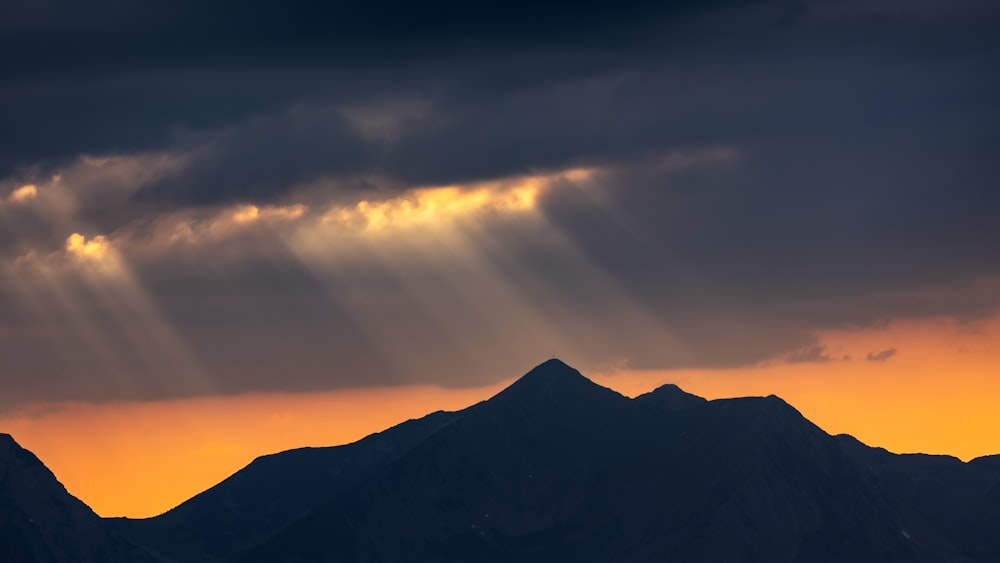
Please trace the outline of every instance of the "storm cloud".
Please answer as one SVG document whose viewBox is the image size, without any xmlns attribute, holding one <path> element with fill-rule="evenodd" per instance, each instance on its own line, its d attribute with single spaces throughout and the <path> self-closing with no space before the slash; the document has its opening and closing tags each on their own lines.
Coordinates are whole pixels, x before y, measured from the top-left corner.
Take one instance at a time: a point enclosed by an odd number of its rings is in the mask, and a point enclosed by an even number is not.
<svg viewBox="0 0 1000 563">
<path fill-rule="evenodd" d="M 584 366 L 627 365 L 640 368 L 735 367 L 770 361 L 825 361 L 815 331 L 909 317 L 985 318 L 1000 306 L 1000 221 L 1000 160 L 1000 11 L 990 2 L 793 2 L 733 1 L 704 2 L 363 4 L 178 2 L 136 7 L 114 3 L 5 3 L 0 14 L 0 272 L 0 346 L 5 408 L 30 400 L 152 398 L 253 391 L 294 391 L 423 382 L 457 386 L 494 382 L 541 358 L 564 355 Z"/>
</svg>

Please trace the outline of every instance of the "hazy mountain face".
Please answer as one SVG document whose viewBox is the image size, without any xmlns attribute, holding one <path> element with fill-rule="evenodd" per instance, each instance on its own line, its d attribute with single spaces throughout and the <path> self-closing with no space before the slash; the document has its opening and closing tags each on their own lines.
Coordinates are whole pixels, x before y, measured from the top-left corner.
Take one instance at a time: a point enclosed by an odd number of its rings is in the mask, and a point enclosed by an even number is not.
<svg viewBox="0 0 1000 563">
<path fill-rule="evenodd" d="M 551 359 L 491 399 L 455 413 L 435 413 L 346 446 L 296 450 L 261 458 L 220 484 L 156 519 L 114 521 L 119 530 L 168 560 L 183 562 L 335 561 L 340 562 L 727 561 L 994 562 L 1000 559 L 1000 458 L 983 458 L 967 463 L 946 456 L 896 455 L 864 445 L 848 436 L 829 436 L 776 396 L 706 401 L 668 385 L 632 400 L 593 383 L 563 363 Z M 68 496 L 34 457 L 18 448 L 19 462 L 6 453 L 1 466 L 5 547 L 16 561 L 62 561 L 59 551 L 95 552 L 90 536 L 53 533 L 59 526 L 98 530 L 100 523 L 82 504 Z M 8 503 L 10 475 L 48 475 L 30 482 L 52 483 L 62 493 L 21 495 L 17 505 Z M 30 514 L 41 514 L 54 498 L 72 507 L 81 524 L 51 524 L 33 529 Z"/>
</svg>

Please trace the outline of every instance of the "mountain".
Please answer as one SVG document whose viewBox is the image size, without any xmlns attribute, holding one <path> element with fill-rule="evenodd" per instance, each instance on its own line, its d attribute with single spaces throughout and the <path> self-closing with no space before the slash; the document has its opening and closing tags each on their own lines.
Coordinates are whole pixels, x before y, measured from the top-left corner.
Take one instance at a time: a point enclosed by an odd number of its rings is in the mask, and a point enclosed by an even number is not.
<svg viewBox="0 0 1000 563">
<path fill-rule="evenodd" d="M 636 397 L 636 401 L 640 403 L 650 404 L 666 411 L 681 411 L 704 406 L 708 401 L 701 397 L 687 393 L 682 390 L 675 384 L 665 384 L 650 392 Z"/>
<path fill-rule="evenodd" d="M 249 547 L 284 527 L 325 501 L 333 500 L 367 477 L 372 472 L 399 458 L 415 445 L 454 420 L 455 413 L 437 412 L 418 420 L 412 420 L 348 445 L 324 448 L 303 448 L 261 457 L 219 484 L 158 517 L 147 519 L 117 519 L 113 522 L 121 532 L 166 558 L 187 563 L 221 561 L 234 553 Z"/>
<path fill-rule="evenodd" d="M 902 456 L 866 446 L 847 436 L 829 436 L 776 396 L 707 401 L 668 384 L 633 400 L 598 385 L 558 360 L 550 359 L 492 398 L 456 413 L 439 413 L 399 426 L 346 447 L 281 453 L 258 460 L 228 480 L 162 517 L 128 523 L 135 540 L 159 535 L 159 546 L 180 561 L 492 562 L 724 561 L 991 562 L 1000 560 L 1000 544 L 994 538 L 1000 526 L 1000 460 L 991 458 L 966 463 L 946 456 Z"/>
<path fill-rule="evenodd" d="M 344 446 L 300 449 L 261 457 L 223 482 L 162 515 L 151 519 L 105 521 L 116 531 L 165 560 L 179 563 L 336 562 L 482 562 L 486 563 L 572 561 L 580 563 L 678 561 L 705 562 L 1000 562 L 1000 455 L 964 462 L 948 456 L 898 455 L 865 445 L 850 436 L 829 436 L 777 396 L 706 401 L 669 384 L 632 399 L 598 385 L 557 359 L 536 367 L 496 396 L 457 412 L 436 412 Z M 4 514 L 3 533 L 21 538 L 8 544 L 27 561 L 62 561 L 46 556 L 56 545 L 71 546 L 57 534 L 32 533 L 31 519 Z M 23 506 L 46 505 L 45 495 L 22 498 Z"/>
<path fill-rule="evenodd" d="M 460 418 L 345 495 L 314 510 L 259 547 L 235 559 L 242 562 L 285 561 L 537 562 L 546 561 L 945 561 L 952 543 L 944 531 L 933 530 L 931 538 L 906 539 L 897 506 L 870 485 L 832 439 L 777 397 L 705 402 L 687 399 L 667 387 L 642 400 L 631 400 L 594 384 L 561 363 L 548 362 L 489 401 L 463 411 Z"/>
<path fill-rule="evenodd" d="M 153 560 L 145 551 L 115 535 L 104 522 L 86 505 L 68 493 L 55 477 L 36 456 L 16 443 L 9 434 L 0 434 L 0 561 L 11 563 L 56 563 L 141 562 Z"/>
</svg>

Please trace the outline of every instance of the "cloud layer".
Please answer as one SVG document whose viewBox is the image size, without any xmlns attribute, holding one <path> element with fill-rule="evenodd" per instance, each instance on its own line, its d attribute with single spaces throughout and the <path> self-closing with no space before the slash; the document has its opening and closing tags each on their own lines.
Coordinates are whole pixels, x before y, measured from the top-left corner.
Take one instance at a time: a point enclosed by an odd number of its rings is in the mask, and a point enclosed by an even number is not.
<svg viewBox="0 0 1000 563">
<path fill-rule="evenodd" d="M 827 361 L 812 335 L 825 328 L 881 322 L 890 317 L 994 315 L 1000 295 L 998 160 L 1000 145 L 1000 12 L 988 2 L 654 2 L 476 5 L 449 3 L 320 8 L 270 3 L 213 4 L 176 2 L 141 11 L 101 2 L 83 11 L 72 2 L 43 12 L 30 3 L 6 3 L 0 18 L 0 50 L 5 71 L 1 80 L 0 181 L 0 344 L 5 407 L 33 400 L 145 398 L 268 390 L 294 391 L 413 382 L 467 385 L 495 381 L 548 356 L 565 355 L 581 365 L 650 368 L 741 366 L 767 361 Z"/>
</svg>

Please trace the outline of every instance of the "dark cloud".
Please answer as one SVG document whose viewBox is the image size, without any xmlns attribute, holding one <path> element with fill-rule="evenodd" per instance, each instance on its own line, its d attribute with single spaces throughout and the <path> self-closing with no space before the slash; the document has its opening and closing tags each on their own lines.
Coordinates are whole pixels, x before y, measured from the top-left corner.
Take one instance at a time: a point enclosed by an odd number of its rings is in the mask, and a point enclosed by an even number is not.
<svg viewBox="0 0 1000 563">
<path fill-rule="evenodd" d="M 789 363 L 825 363 L 836 360 L 829 355 L 825 346 L 821 345 L 812 345 L 795 351 L 785 357 L 784 360 Z"/>
<path fill-rule="evenodd" d="M 472 142 L 462 159 L 490 174 L 518 166 L 540 166 L 645 147 L 650 135 L 688 142 L 719 136 L 720 129 L 745 134 L 763 126 L 780 130 L 798 120 L 839 119 L 838 113 L 786 115 L 782 123 L 767 123 L 767 113 L 786 106 L 759 107 L 781 99 L 794 100 L 805 85 L 824 95 L 829 85 L 863 84 L 887 70 L 886 83 L 916 54 L 924 65 L 931 59 L 991 62 L 996 47 L 987 39 L 997 18 L 929 24 L 893 7 L 860 10 L 868 19 L 843 9 L 836 17 L 824 15 L 824 3 L 722 1 L 706 3 L 677 2 L 564 5 L 504 4 L 493 9 L 444 4 L 344 8 L 273 3 L 211 4 L 180 2 L 138 11 L 115 3 L 90 3 L 85 11 L 71 3 L 39 11 L 33 4 L 7 3 L 0 41 L 7 44 L 0 94 L 4 130 L 0 136 L 0 171 L 11 172 L 43 162 L 61 162 L 76 155 L 169 148 L 183 132 L 225 128 L 307 103 L 331 106 L 384 97 L 432 97 L 452 120 L 411 137 L 413 146 L 390 158 L 401 174 L 444 175 L 433 156 L 456 147 L 455 138 L 478 140 L 497 136 L 491 147 Z M 642 89 L 618 91 L 608 100 L 584 81 L 566 83 L 566 79 L 608 76 L 643 68 L 652 75 L 626 85 Z M 577 145 L 598 140 L 602 131 L 612 138 L 580 156 Z M 949 82 L 920 81 L 918 86 L 944 88 Z M 859 77 L 841 75 L 856 60 Z M 730 91 L 759 98 L 746 100 L 729 96 Z M 907 107 L 882 104 L 874 112 Z M 877 63 L 888 56 L 897 58 L 886 66 Z M 545 93 L 547 83 L 561 88 Z"/>
<path fill-rule="evenodd" d="M 719 0 L 710 2 L 629 0 L 611 5 L 594 1 L 537 3 L 524 1 L 469 3 L 453 1 L 426 3 L 399 1 L 358 4 L 327 3 L 298 0 L 279 2 L 258 0 L 245 2 L 226 1 L 207 3 L 193 1 L 155 2 L 140 8 L 113 1 L 93 2 L 84 7 L 72 2 L 58 1 L 44 4 L 17 1 L 4 3 L 2 31 L 6 46 L 20 45 L 22 54 L 15 57 L 5 48 L 5 66 L 23 73 L 38 73 L 46 70 L 111 69 L 134 66 L 219 64 L 234 61 L 271 62 L 332 62 L 349 65 L 368 65 L 386 60 L 406 60 L 435 53 L 450 52 L 457 46 L 465 50 L 528 49 L 546 45 L 582 46 L 621 41 L 654 31 L 658 25 L 677 17 L 750 2 Z"/>
<path fill-rule="evenodd" d="M 340 176 L 348 176 L 370 169 L 372 156 L 341 115 L 328 111 L 298 111 L 253 118 L 204 138 L 195 140 L 193 161 L 179 174 L 167 178 L 148 188 L 149 196 L 181 204 L 200 204 L 224 201 L 267 201 L 282 192 L 322 177 L 324 173 L 335 173 Z"/>
<path fill-rule="evenodd" d="M 999 248 L 1000 106 L 1000 14 L 990 2 L 731 2 L 342 4 L 173 2 L 151 5 L 5 2 L 0 11 L 0 260 L 60 254 L 69 234 L 106 235 L 123 244 L 122 258 L 160 322 L 178 333 L 214 388 L 207 390 L 169 383 L 179 366 L 141 353 L 142 337 L 85 276 L 61 275 L 58 265 L 38 280 L 43 302 L 32 309 L 17 289 L 0 283 L 0 356 L 21 376 L 5 395 L 10 402 L 49 397 L 150 397 L 257 390 L 305 390 L 420 380 L 460 386 L 497 379 L 546 356 L 563 355 L 596 365 L 621 361 L 638 368 L 735 367 L 771 360 L 824 361 L 830 356 L 812 337 L 815 330 L 905 316 L 987 317 L 998 309 Z M 597 171 L 588 178 L 562 177 L 539 196 L 539 217 L 477 213 L 445 240 L 431 230 L 372 246 L 349 247 L 350 232 L 322 232 L 330 255 L 302 256 L 293 227 L 277 223 L 243 229 L 211 222 L 237 205 L 307 205 L 310 222 L 332 204 L 387 200 L 418 187 L 502 180 L 581 167 Z M 6 199 L 24 182 L 40 185 L 38 200 L 15 205 Z M 191 223 L 204 242 L 156 247 Z M 141 371 L 151 382 L 130 387 L 106 379 L 128 380 Z M 93 164 L 87 157 L 118 157 L 111 165 Z M 150 325 L 147 348 L 161 329 Z"/>
<path fill-rule="evenodd" d="M 894 348 L 890 348 L 883 350 L 876 353 L 868 353 L 866 356 L 866 360 L 870 362 L 884 362 L 893 357 L 897 354 L 897 350 Z"/>
<path fill-rule="evenodd" d="M 996 262 L 990 258 L 1000 236 L 986 209 L 995 208 L 1000 201 L 987 187 L 993 165 L 985 155 L 944 157 L 903 142 L 884 146 L 884 153 L 869 152 L 867 147 L 841 146 L 828 153 L 828 147 L 786 146 L 781 149 L 748 151 L 734 162 L 682 172 L 648 176 L 644 171 L 606 180 L 609 203 L 595 207 L 587 190 L 572 187 L 550 193 L 543 204 L 548 216 L 585 250 L 596 264 L 665 316 L 684 311 L 701 311 L 715 303 L 760 318 L 790 317 L 823 326 L 864 322 L 893 315 L 951 313 L 960 305 L 946 287 L 967 288 L 980 278 L 998 275 Z M 968 304 L 987 314 L 996 306 L 995 299 L 978 300 L 973 293 L 967 293 Z M 940 178 L 964 176 L 973 168 L 981 178 L 960 186 Z M 904 158 L 888 158 L 893 150 L 909 153 Z"/>
</svg>

